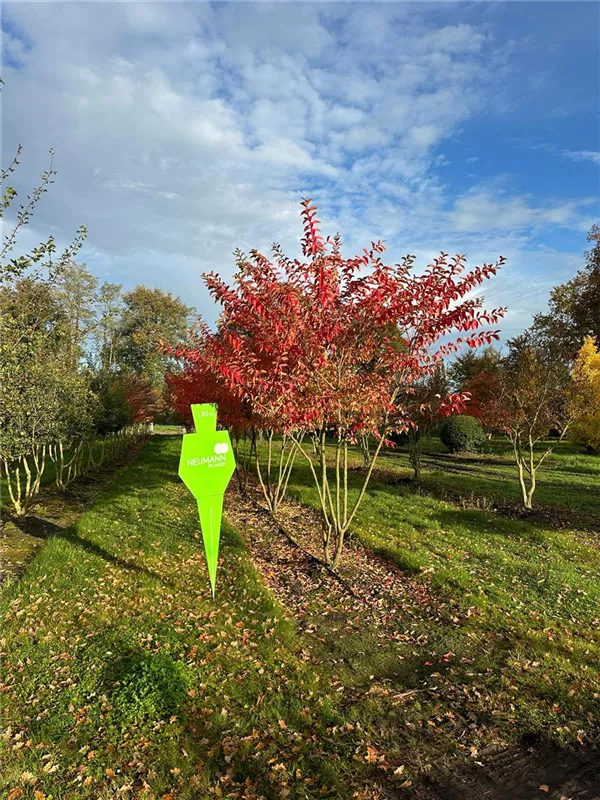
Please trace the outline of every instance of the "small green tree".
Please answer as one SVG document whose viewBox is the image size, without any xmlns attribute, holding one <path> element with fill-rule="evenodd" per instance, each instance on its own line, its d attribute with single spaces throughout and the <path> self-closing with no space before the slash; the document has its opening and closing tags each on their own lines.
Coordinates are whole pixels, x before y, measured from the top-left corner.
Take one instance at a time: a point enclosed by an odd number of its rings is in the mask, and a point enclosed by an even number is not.
<svg viewBox="0 0 600 800">
<path fill-rule="evenodd" d="M 502 358 L 500 352 L 492 345 L 477 351 L 469 350 L 457 357 L 449 366 L 447 372 L 450 385 L 453 391 L 465 391 L 465 387 L 476 377 L 482 373 L 494 374 L 500 366 Z"/>
<path fill-rule="evenodd" d="M 98 281 L 88 270 L 85 264 L 69 261 L 63 265 L 56 277 L 57 296 L 68 322 L 68 330 L 67 357 L 72 368 L 77 368 L 84 354 L 84 344 L 94 327 L 96 292 Z"/>
<path fill-rule="evenodd" d="M 53 456 L 52 449 L 59 445 L 62 451 L 64 442 L 74 443 L 90 426 L 93 397 L 90 393 L 86 377 L 71 368 L 47 327 L 29 325 L 28 317 L 9 312 L 2 313 L 1 328 L 0 403 L 0 456 L 10 498 L 17 514 L 21 516 L 27 514 L 36 500 L 48 458 Z"/>
<path fill-rule="evenodd" d="M 571 280 L 554 288 L 551 293 L 548 312 L 535 315 L 533 324 L 529 332 L 530 338 L 541 349 L 551 352 L 555 358 L 559 358 L 567 362 L 572 362 L 588 336 L 595 337 L 596 341 L 600 341 L 600 228 L 593 224 L 586 240 L 592 244 L 592 249 L 584 253 L 585 265 Z"/>
<path fill-rule="evenodd" d="M 98 291 L 96 307 L 97 311 L 96 321 L 94 327 L 94 337 L 95 341 L 94 354 L 94 364 L 98 373 L 107 373 L 115 368 L 115 364 L 120 332 L 120 324 L 123 311 L 122 290 L 122 285 L 108 282 L 104 282 Z"/>
</svg>

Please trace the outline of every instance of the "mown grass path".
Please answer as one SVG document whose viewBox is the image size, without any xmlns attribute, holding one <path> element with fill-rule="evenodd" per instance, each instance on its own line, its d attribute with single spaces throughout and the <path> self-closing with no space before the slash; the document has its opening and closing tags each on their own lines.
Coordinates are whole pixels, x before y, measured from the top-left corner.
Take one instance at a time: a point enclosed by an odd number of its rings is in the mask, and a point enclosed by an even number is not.
<svg viewBox="0 0 600 800">
<path fill-rule="evenodd" d="M 334 711 L 331 692 L 300 649 L 293 629 L 255 573 L 239 537 L 225 524 L 216 604 L 211 601 L 195 504 L 176 475 L 180 438 L 154 437 L 131 467 L 122 472 L 104 496 L 73 527 L 50 539 L 18 583 L 8 586 L 3 595 L 3 787 L 6 798 L 100 799 L 119 797 L 169 798 L 238 797 L 352 797 L 361 764 L 351 759 L 362 738 L 347 731 L 337 736 L 329 731 L 340 720 Z"/>
</svg>

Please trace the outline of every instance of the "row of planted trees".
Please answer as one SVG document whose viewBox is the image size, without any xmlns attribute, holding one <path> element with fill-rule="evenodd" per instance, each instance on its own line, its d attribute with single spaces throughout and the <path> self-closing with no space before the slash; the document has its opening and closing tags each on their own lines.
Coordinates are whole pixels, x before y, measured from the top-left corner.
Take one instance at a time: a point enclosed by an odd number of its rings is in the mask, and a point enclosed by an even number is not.
<svg viewBox="0 0 600 800">
<path fill-rule="evenodd" d="M 255 457 L 257 476 L 269 510 L 275 515 L 286 489 L 295 458 L 303 458 L 312 476 L 321 508 L 323 554 L 327 565 L 337 567 L 346 536 L 361 503 L 379 455 L 394 433 L 413 431 L 429 419 L 462 411 L 468 398 L 464 393 L 444 394 L 434 390 L 442 359 L 462 346 L 477 347 L 498 338 L 498 331 L 487 327 L 496 325 L 504 309 L 485 310 L 473 291 L 494 274 L 504 259 L 467 270 L 464 256 L 443 254 L 419 274 L 413 272 L 414 256 L 406 256 L 398 265 L 383 264 L 384 245 L 378 241 L 353 258 L 343 258 L 339 236 L 323 238 L 312 202 L 302 201 L 303 260 L 289 259 L 276 244 L 271 260 L 256 251 L 236 254 L 237 272 L 231 287 L 214 274 L 204 276 L 209 290 L 222 309 L 216 332 L 200 324 L 191 345 L 174 353 L 185 362 L 184 374 L 170 379 L 174 404 L 185 414 L 191 402 L 217 402 L 221 423 L 229 428 L 238 447 L 238 460 L 248 468 L 250 458 Z M 349 486 L 348 446 L 362 442 L 367 451 L 359 489 Z"/>
<path fill-rule="evenodd" d="M 592 246 L 584 255 L 584 267 L 569 281 L 552 289 L 548 311 L 535 315 L 533 325 L 521 335 L 509 340 L 504 354 L 490 346 L 478 352 L 470 351 L 457 358 L 449 371 L 448 377 L 454 389 L 470 394 L 468 414 L 478 419 L 488 432 L 504 435 L 511 445 L 524 507 L 531 509 L 536 486 L 538 470 L 548 459 L 557 443 L 566 438 L 592 455 L 600 451 L 600 229 L 594 224 L 587 237 Z"/>
<path fill-rule="evenodd" d="M 146 431 L 157 415 L 166 412 L 162 380 L 170 359 L 157 349 L 158 336 L 168 341 L 180 341 L 185 335 L 191 310 L 169 293 L 141 286 L 124 294 L 119 284 L 99 283 L 83 264 L 74 260 L 87 235 L 84 226 L 79 230 L 72 244 L 59 255 L 52 237 L 27 253 L 15 256 L 20 230 L 27 225 L 55 176 L 51 155 L 50 167 L 11 220 L 0 251 L 0 463 L 5 495 L 19 516 L 29 513 L 52 464 L 57 488 L 64 491 L 73 481 L 109 460 L 114 460 Z M 2 173 L 1 216 L 10 212 L 18 193 L 10 184 L 21 155 L 20 145 L 14 159 Z"/>
<path fill-rule="evenodd" d="M 7 496 L 18 516 L 27 514 L 35 502 L 51 463 L 53 467 L 55 485 L 62 492 L 79 477 L 116 458 L 146 431 L 148 412 L 147 399 L 152 397 L 151 387 L 136 375 L 94 371 L 79 360 L 69 359 L 73 344 L 70 328 L 59 304 L 53 302 L 54 287 L 42 278 L 28 278 L 5 284 L 0 290 L 1 321 L 0 406 L 0 463 Z"/>
</svg>

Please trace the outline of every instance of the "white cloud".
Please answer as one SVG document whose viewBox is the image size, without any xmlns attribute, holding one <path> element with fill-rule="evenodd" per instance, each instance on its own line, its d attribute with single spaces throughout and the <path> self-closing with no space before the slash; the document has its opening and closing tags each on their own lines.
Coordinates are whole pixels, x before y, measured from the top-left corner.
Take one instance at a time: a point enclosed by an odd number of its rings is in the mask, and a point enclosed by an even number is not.
<svg viewBox="0 0 600 800">
<path fill-rule="evenodd" d="M 575 161 L 591 161 L 592 163 L 600 165 L 600 152 L 583 150 L 583 151 L 562 150 L 560 155 Z"/>
<path fill-rule="evenodd" d="M 548 202 L 542 205 L 535 203 L 531 197 L 521 196 L 502 197 L 490 189 L 483 187 L 475 187 L 471 192 L 458 198 L 449 218 L 457 231 L 517 231 L 542 228 L 548 226 L 559 226 L 577 229 L 582 208 L 594 202 L 595 198 L 583 198 L 576 200 Z"/>
<path fill-rule="evenodd" d="M 267 249 L 275 239 L 297 256 L 301 227 L 298 215 L 300 197 L 313 196 L 320 205 L 326 233 L 340 230 L 352 252 L 378 236 L 389 240 L 391 258 L 397 260 L 407 252 L 427 253 L 433 239 L 443 249 L 484 253 L 490 261 L 510 239 L 516 255 L 530 250 L 527 232 L 558 224 L 581 229 L 583 201 L 499 195 L 488 184 L 458 195 L 443 183 L 444 145 L 471 118 L 494 102 L 505 70 L 506 48 L 495 53 L 489 31 L 466 24 L 441 24 L 427 7 L 395 4 L 207 4 L 205 3 L 80 3 L 60 4 L 9 3 L 4 9 L 10 32 L 5 37 L 4 143 L 5 153 L 22 140 L 25 153 L 16 179 L 23 194 L 36 184 L 48 147 L 55 145 L 58 178 L 36 211 L 34 232 L 41 240 L 52 229 L 66 238 L 83 222 L 89 227 L 89 241 L 82 255 L 101 279 L 154 283 L 179 293 L 213 320 L 216 313 L 201 282 L 200 271 L 213 269 L 231 276 L 234 247 Z"/>
</svg>

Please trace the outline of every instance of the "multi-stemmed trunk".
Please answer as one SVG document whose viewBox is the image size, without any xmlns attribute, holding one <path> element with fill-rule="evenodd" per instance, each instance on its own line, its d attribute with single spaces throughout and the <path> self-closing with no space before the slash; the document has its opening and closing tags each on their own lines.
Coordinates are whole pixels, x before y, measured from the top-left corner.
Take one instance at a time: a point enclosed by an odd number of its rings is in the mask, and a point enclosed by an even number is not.
<svg viewBox="0 0 600 800">
<path fill-rule="evenodd" d="M 71 451 L 67 457 L 63 441 L 54 443 L 34 446 L 31 452 L 13 459 L 2 457 L 2 469 L 5 476 L 8 493 L 17 516 L 25 516 L 32 507 L 39 492 L 48 457 L 54 462 L 56 471 L 55 482 L 58 489 L 62 492 L 75 480 L 93 468 L 96 469 L 104 462 L 107 448 L 112 459 L 116 458 L 132 443 L 146 433 L 141 425 L 135 425 L 116 433 L 111 434 L 100 443 L 100 456 L 97 462 L 93 452 L 95 444 L 94 439 L 85 439 L 73 444 Z M 88 448 L 87 461 L 85 457 L 86 448 Z"/>
<path fill-rule="evenodd" d="M 408 432 L 408 452 L 409 462 L 413 470 L 413 480 L 419 481 L 421 477 L 422 436 L 421 430 L 417 427 L 411 427 Z"/>
<path fill-rule="evenodd" d="M 45 471 L 47 451 L 47 445 L 42 445 L 33 448 L 30 454 L 20 456 L 12 462 L 7 459 L 2 459 L 4 473 L 10 498 L 17 516 L 25 516 L 31 508 L 35 501 L 40 489 L 42 477 Z"/>
<path fill-rule="evenodd" d="M 357 440 L 359 445 L 360 450 L 363 458 L 363 469 L 368 469 L 371 463 L 370 440 L 368 433 L 364 433 L 359 435 Z"/>
<path fill-rule="evenodd" d="M 536 472 L 546 459 L 553 451 L 555 444 L 548 448 L 539 458 L 535 458 L 535 446 L 539 440 L 530 431 L 510 430 L 507 435 L 513 447 L 513 452 L 518 472 L 519 484 L 521 489 L 523 506 L 527 510 L 531 510 L 533 497 L 536 489 Z M 564 437 L 570 425 L 566 425 L 562 431 L 556 443 L 560 442 Z"/>
<path fill-rule="evenodd" d="M 73 445 L 67 457 L 62 440 L 56 443 L 49 448 L 49 455 L 55 466 L 55 483 L 57 488 L 61 491 L 65 491 L 70 484 L 79 477 L 82 471 L 83 452 L 85 443 L 83 440 L 78 443 Z"/>
<path fill-rule="evenodd" d="M 274 449 L 275 438 L 273 429 L 268 429 L 264 435 L 266 442 L 266 457 L 263 452 L 263 448 L 255 447 L 257 474 L 264 498 L 271 513 L 275 516 L 281 502 L 285 496 L 297 452 L 295 442 L 302 442 L 303 435 L 299 436 L 297 440 L 292 441 L 291 436 L 283 435 L 277 440 L 279 452 L 275 454 Z"/>
<path fill-rule="evenodd" d="M 377 459 L 385 438 L 385 433 L 379 436 L 367 470 L 364 475 L 355 501 L 350 504 L 348 481 L 348 451 L 349 435 L 346 429 L 342 428 L 337 431 L 335 442 L 334 462 L 332 466 L 327 463 L 325 442 L 326 432 L 324 428 L 319 435 L 318 458 L 314 460 L 302 445 L 301 439 L 294 437 L 294 445 L 306 458 L 314 480 L 320 504 L 322 519 L 322 544 L 325 563 L 334 569 L 338 566 L 342 554 L 345 537 L 355 517 L 363 498 Z"/>
<path fill-rule="evenodd" d="M 245 431 L 240 434 L 238 433 L 233 434 L 233 447 L 235 455 L 236 465 L 236 473 L 239 491 L 242 495 L 246 493 L 252 463 L 252 459 L 256 452 L 256 435 L 254 429 L 250 429 L 249 431 Z"/>
</svg>

